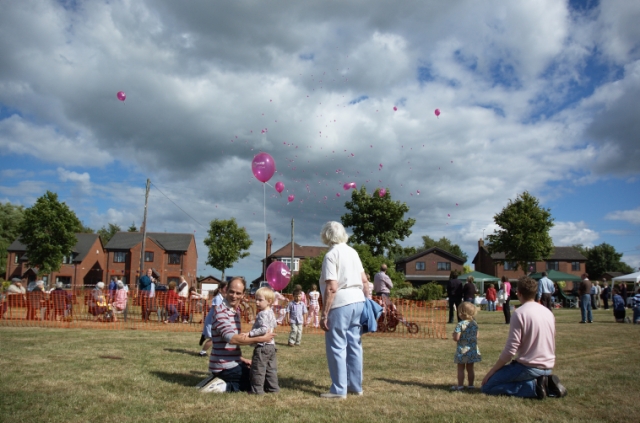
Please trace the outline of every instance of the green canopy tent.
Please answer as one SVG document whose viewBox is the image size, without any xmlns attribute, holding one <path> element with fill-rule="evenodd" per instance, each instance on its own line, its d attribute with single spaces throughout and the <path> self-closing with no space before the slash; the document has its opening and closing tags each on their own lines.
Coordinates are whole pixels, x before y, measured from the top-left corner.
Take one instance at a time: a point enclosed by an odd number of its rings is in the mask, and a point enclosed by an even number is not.
<svg viewBox="0 0 640 423">
<path fill-rule="evenodd" d="M 466 281 L 467 277 L 472 276 L 474 279 L 474 283 L 480 283 L 479 295 L 482 295 L 484 292 L 484 282 L 497 282 L 499 287 L 500 278 L 486 274 L 477 271 L 473 271 L 459 276 L 459 280 Z"/>
<path fill-rule="evenodd" d="M 547 270 L 547 277 L 554 282 L 564 281 L 581 282 L 582 278 L 578 276 L 562 272 L 554 270 Z M 534 280 L 538 280 L 542 278 L 542 272 L 537 272 L 528 276 Z"/>
</svg>

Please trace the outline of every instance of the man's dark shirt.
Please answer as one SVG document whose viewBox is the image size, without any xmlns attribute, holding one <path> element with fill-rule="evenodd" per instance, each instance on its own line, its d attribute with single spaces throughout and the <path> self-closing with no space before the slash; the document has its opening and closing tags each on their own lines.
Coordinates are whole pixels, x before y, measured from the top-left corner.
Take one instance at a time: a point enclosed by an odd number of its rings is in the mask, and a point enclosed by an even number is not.
<svg viewBox="0 0 640 423">
<path fill-rule="evenodd" d="M 447 285 L 447 294 L 449 298 L 462 298 L 462 283 L 463 282 L 458 279 L 450 279 Z"/>
</svg>

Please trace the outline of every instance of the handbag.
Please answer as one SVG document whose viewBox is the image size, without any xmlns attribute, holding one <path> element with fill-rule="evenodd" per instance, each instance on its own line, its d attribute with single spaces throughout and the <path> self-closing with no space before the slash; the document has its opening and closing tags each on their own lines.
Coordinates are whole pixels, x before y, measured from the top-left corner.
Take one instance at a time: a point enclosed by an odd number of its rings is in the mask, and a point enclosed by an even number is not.
<svg viewBox="0 0 640 423">
<path fill-rule="evenodd" d="M 498 291 L 498 298 L 499 302 L 504 302 L 505 300 L 505 294 L 504 290 L 500 289 L 502 290 Z"/>
</svg>

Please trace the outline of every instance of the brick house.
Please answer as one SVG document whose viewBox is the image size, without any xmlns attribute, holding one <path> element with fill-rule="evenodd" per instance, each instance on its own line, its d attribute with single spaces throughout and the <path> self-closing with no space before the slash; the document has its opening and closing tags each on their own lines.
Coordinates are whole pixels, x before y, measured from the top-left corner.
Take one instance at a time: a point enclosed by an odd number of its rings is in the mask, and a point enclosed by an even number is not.
<svg viewBox="0 0 640 423">
<path fill-rule="evenodd" d="M 198 258 L 194 234 L 164 233 L 147 233 L 144 256 L 144 270 L 151 268 L 154 276 L 162 286 L 172 281 L 178 282 L 183 275 L 191 287 L 197 280 L 197 262 Z M 142 232 L 118 232 L 110 240 L 105 247 L 107 280 L 112 276 L 116 276 L 134 289 L 139 276 L 142 241 Z"/>
<path fill-rule="evenodd" d="M 555 270 L 577 276 L 581 276 L 586 270 L 586 258 L 579 251 L 572 247 L 555 247 L 550 256 L 544 260 L 528 263 L 527 274 L 549 270 Z M 526 273 L 520 268 L 516 269 L 516 263 L 505 260 L 505 253 L 495 253 L 491 254 L 485 246 L 484 242 L 481 238 L 478 242 L 478 252 L 472 261 L 475 266 L 475 270 L 500 278 L 505 275 L 510 281 L 515 281 Z M 564 289 L 570 289 L 569 286 Z"/>
<path fill-rule="evenodd" d="M 262 259 L 263 267 L 263 272 L 272 262 L 279 261 L 284 262 L 292 271 L 292 275 L 297 274 L 305 259 L 308 259 L 317 257 L 328 250 L 328 247 L 324 246 L 302 246 L 294 242 L 294 262 L 292 267 L 291 262 L 291 241 L 278 250 L 272 253 L 271 250 L 270 233 L 266 245 L 266 267 L 265 264 L 265 259 Z M 255 284 L 265 280 L 264 273 L 259 277 L 251 282 Z"/>
<path fill-rule="evenodd" d="M 30 282 L 40 279 L 44 280 L 47 284 L 52 285 L 57 282 L 63 282 L 67 287 L 80 288 L 84 285 L 94 285 L 98 282 L 104 280 L 105 258 L 104 249 L 100 238 L 97 234 L 83 233 L 76 234 L 77 242 L 72 249 L 72 253 L 63 259 L 60 269 L 48 275 L 38 275 L 38 269 L 30 267 L 26 253 L 26 246 L 19 239 L 14 241 L 8 248 L 6 279 L 18 278 L 25 279 Z"/>
<path fill-rule="evenodd" d="M 465 260 L 438 247 L 433 247 L 401 259 L 395 262 L 396 271 L 404 273 L 406 281 L 410 282 L 414 286 L 419 286 L 432 281 L 448 281 L 451 270 L 457 270 L 462 273 Z"/>
</svg>

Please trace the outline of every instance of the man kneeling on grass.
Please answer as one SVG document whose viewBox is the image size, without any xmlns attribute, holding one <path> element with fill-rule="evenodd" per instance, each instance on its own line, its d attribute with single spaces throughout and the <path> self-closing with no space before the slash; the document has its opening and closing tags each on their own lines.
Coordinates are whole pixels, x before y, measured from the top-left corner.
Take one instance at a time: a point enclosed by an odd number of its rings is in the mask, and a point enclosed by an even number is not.
<svg viewBox="0 0 640 423">
<path fill-rule="evenodd" d="M 511 317 L 509 332 L 506 344 L 496 363 L 482 380 L 482 392 L 489 395 L 503 395 L 543 399 L 547 396 L 564 397 L 567 393 L 566 388 L 560 384 L 559 378 L 552 374 L 555 361 L 555 321 L 553 313 L 548 309 L 534 301 L 538 287 L 536 281 L 527 277 L 521 277 L 517 285 L 517 296 L 521 305 Z M 517 355 L 516 359 L 509 363 L 512 358 Z"/>
<path fill-rule="evenodd" d="M 201 392 L 229 392 L 248 391 L 250 385 L 249 380 L 251 361 L 242 357 L 240 346 L 263 342 L 268 343 L 275 337 L 275 333 L 268 333 L 262 336 L 250 338 L 245 334 L 241 334 L 240 313 L 237 309 L 244 296 L 245 288 L 245 281 L 241 278 L 234 278 L 229 283 L 224 301 L 215 307 L 212 320 L 211 331 L 213 345 L 209 362 L 209 370 L 212 375 L 197 385 Z"/>
</svg>

